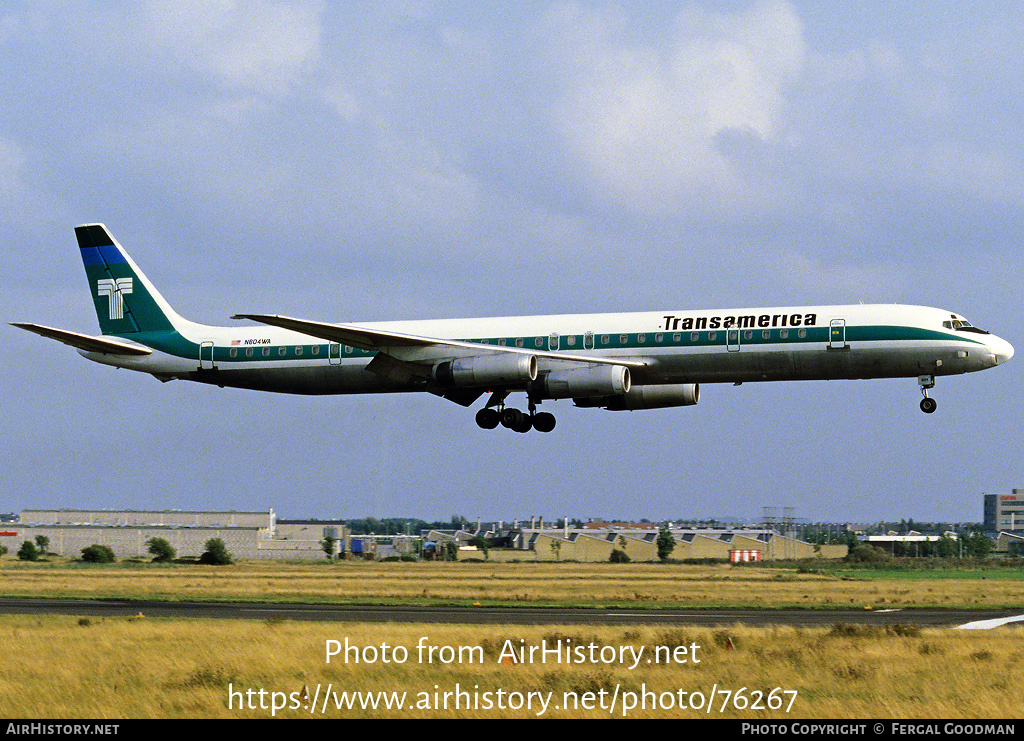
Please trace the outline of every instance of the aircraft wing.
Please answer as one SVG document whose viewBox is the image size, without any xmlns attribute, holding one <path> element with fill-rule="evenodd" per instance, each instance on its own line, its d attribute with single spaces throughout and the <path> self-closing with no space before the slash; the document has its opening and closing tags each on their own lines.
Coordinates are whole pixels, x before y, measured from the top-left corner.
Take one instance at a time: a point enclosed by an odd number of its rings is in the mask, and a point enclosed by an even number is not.
<svg viewBox="0 0 1024 741">
<path fill-rule="evenodd" d="M 231 317 L 235 319 L 246 319 L 294 331 L 311 336 L 369 351 L 378 351 L 409 362 L 415 362 L 416 350 L 428 350 L 438 348 L 450 348 L 453 356 L 464 356 L 503 352 L 530 355 L 540 358 L 578 363 L 635 367 L 642 367 L 648 364 L 641 360 L 592 356 L 527 349 L 421 336 L 378 330 L 350 324 L 334 324 L 274 315 L 241 314 Z"/>
<path fill-rule="evenodd" d="M 152 353 L 152 349 L 140 345 L 123 342 L 103 337 L 97 337 L 31 323 L 13 322 L 12 325 L 85 351 L 121 355 L 148 355 Z"/>
</svg>

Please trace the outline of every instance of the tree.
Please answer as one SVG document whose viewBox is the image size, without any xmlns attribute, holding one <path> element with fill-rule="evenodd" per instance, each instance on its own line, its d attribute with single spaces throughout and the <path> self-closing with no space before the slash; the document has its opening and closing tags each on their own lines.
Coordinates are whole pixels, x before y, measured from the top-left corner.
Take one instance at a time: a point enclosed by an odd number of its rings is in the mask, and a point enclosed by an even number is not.
<svg viewBox="0 0 1024 741">
<path fill-rule="evenodd" d="M 656 541 L 657 552 L 659 560 L 663 562 L 667 560 L 671 555 L 675 545 L 675 540 L 670 531 L 665 528 L 660 528 Z"/>
<path fill-rule="evenodd" d="M 963 546 L 965 554 L 971 557 L 982 559 L 988 556 L 994 547 L 994 542 L 979 529 L 975 529 L 972 533 L 964 538 Z"/>
<path fill-rule="evenodd" d="M 335 546 L 336 540 L 333 536 L 326 535 L 320 544 L 322 549 L 325 553 L 328 560 L 332 560 L 335 556 L 336 550 Z"/>
<path fill-rule="evenodd" d="M 17 554 L 19 559 L 25 561 L 36 561 L 40 558 L 36 546 L 30 541 L 26 540 L 23 543 Z"/>
<path fill-rule="evenodd" d="M 206 551 L 200 556 L 199 563 L 210 565 L 224 565 L 233 563 L 233 560 L 224 543 L 220 538 L 214 538 L 206 541 L 205 545 Z"/>
<path fill-rule="evenodd" d="M 45 536 L 40 534 L 35 537 L 35 542 L 39 555 L 42 556 L 46 555 L 48 549 L 49 543 L 49 538 Z"/>
<path fill-rule="evenodd" d="M 97 544 L 93 544 L 82 549 L 82 560 L 91 563 L 112 563 L 115 559 L 115 555 L 113 551 L 109 546 Z"/>
<path fill-rule="evenodd" d="M 958 549 L 958 545 L 955 540 L 945 533 L 936 544 L 936 553 L 939 557 L 946 558 L 951 558 L 957 555 Z"/>
<path fill-rule="evenodd" d="M 448 540 L 443 543 L 442 549 L 443 559 L 445 561 L 457 561 L 458 557 L 458 546 L 453 540 Z"/>
<path fill-rule="evenodd" d="M 147 548 L 148 552 L 154 556 L 153 562 L 171 562 L 176 556 L 176 551 L 166 539 L 154 537 L 146 541 Z"/>
</svg>

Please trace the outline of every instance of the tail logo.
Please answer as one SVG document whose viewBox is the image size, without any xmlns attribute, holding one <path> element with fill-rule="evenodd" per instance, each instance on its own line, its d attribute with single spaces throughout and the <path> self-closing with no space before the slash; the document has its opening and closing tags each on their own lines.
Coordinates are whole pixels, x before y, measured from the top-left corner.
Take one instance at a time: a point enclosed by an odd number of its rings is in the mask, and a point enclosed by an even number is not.
<svg viewBox="0 0 1024 741">
<path fill-rule="evenodd" d="M 108 278 L 97 280 L 97 296 L 108 296 L 109 316 L 111 320 L 123 318 L 123 296 L 132 293 L 134 279 L 130 277 L 116 279 Z"/>
</svg>

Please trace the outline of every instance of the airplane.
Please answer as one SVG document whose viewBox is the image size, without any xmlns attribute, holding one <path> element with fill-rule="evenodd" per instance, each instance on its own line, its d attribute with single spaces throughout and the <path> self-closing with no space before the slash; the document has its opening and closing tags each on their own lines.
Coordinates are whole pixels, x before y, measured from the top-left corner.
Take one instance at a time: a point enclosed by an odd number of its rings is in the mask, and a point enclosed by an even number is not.
<svg viewBox="0 0 1024 741">
<path fill-rule="evenodd" d="M 922 394 L 920 408 L 930 415 L 938 406 L 928 393 L 937 377 L 977 371 L 1005 363 L 1015 352 L 1008 342 L 973 325 L 956 313 L 934 308 L 900 305 L 849 305 L 508 317 L 365 323 L 332 323 L 268 314 L 238 314 L 231 318 L 255 321 L 257 326 L 211 326 L 194 323 L 176 313 L 102 223 L 74 227 L 102 333 L 99 337 L 20 321 L 12 325 L 75 347 L 84 357 L 102 364 L 148 373 L 162 381 L 182 379 L 228 387 L 297 394 L 348 394 L 425 391 L 468 407 L 486 393 L 489 398 L 475 416 L 480 428 L 551 432 L 557 423 L 553 414 L 536 410 L 543 401 L 571 398 L 576 406 L 619 411 L 691 406 L 700 402 L 700 384 L 795 380 L 916 378 Z M 527 412 L 505 405 L 512 393 L 526 393 Z"/>
</svg>

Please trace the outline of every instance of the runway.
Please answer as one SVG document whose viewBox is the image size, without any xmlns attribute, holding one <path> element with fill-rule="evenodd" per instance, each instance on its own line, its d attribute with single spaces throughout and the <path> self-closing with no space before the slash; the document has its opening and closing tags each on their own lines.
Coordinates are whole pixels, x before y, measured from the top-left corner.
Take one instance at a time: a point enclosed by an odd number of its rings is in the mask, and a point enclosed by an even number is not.
<svg viewBox="0 0 1024 741">
<path fill-rule="evenodd" d="M 333 622 L 373 622 L 535 625 L 539 624 L 650 625 L 685 625 L 711 627 L 741 624 L 756 627 L 777 626 L 826 627 L 838 623 L 872 625 L 904 624 L 920 627 L 958 627 L 979 623 L 983 627 L 994 627 L 1020 620 L 1020 610 L 937 610 L 933 609 L 881 610 L 720 610 L 648 610 L 528 607 L 372 606 L 222 602 L 190 602 L 17 598 L 0 598 L 0 614 L 56 614 L 74 616 L 180 618 L 267 620 L 273 619 Z"/>
</svg>

